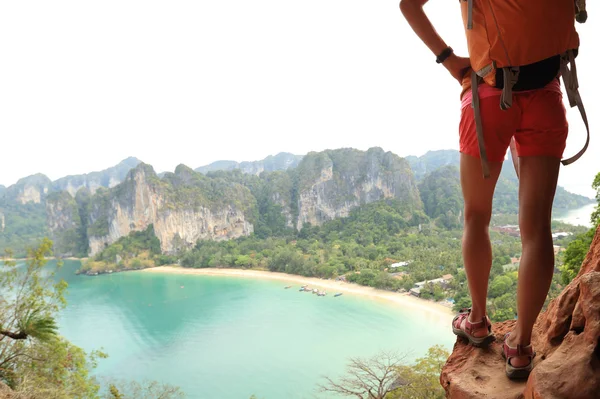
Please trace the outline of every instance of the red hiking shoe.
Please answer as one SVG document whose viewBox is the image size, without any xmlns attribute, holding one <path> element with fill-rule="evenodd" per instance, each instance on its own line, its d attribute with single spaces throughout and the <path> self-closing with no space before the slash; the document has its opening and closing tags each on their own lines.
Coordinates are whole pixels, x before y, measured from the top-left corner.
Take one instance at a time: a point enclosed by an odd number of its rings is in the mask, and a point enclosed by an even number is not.
<svg viewBox="0 0 600 399">
<path fill-rule="evenodd" d="M 462 337 L 469 341 L 473 345 L 477 347 L 485 347 L 495 340 L 495 338 L 491 331 L 491 320 L 486 316 L 479 321 L 474 323 L 470 322 L 469 319 L 471 308 L 467 309 L 462 309 L 457 316 L 455 316 L 452 322 L 453 333 L 458 336 Z M 476 337 L 474 333 L 481 330 L 487 330 L 487 335 Z"/>
<path fill-rule="evenodd" d="M 533 368 L 533 360 L 537 353 L 533 349 L 532 345 L 524 346 L 518 344 L 516 348 L 508 346 L 507 340 L 510 333 L 507 333 L 504 339 L 502 356 L 506 361 L 506 374 L 509 379 L 527 379 Z M 510 360 L 514 357 L 521 357 L 525 356 L 529 357 L 529 363 L 527 366 L 517 367 L 512 366 Z"/>
</svg>

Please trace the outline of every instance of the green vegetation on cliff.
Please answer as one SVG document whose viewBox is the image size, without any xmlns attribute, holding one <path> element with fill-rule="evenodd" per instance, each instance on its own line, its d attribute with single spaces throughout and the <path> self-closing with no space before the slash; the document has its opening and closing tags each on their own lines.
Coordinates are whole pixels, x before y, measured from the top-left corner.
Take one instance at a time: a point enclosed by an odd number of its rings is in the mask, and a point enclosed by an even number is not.
<svg viewBox="0 0 600 399">
<path fill-rule="evenodd" d="M 582 263 L 589 250 L 597 229 L 600 224 L 600 172 L 595 177 L 591 187 L 596 191 L 596 197 L 597 205 L 590 219 L 592 226 L 588 231 L 578 234 L 569 244 L 564 254 L 564 263 L 561 268 L 562 276 L 562 283 L 567 284 L 578 274 Z"/>
<path fill-rule="evenodd" d="M 433 219 L 438 219 L 440 224 L 445 227 L 450 229 L 458 227 L 462 222 L 461 217 L 464 205 L 463 204 L 462 193 L 460 185 L 460 181 L 456 178 L 458 171 L 455 166 L 444 166 L 426 175 L 419 185 L 419 189 L 424 206 L 426 214 Z"/>
<path fill-rule="evenodd" d="M 153 225 L 149 225 L 144 231 L 133 231 L 127 236 L 121 237 L 114 243 L 108 246 L 92 258 L 87 260 L 81 267 L 80 272 L 87 274 L 97 274 L 129 270 L 137 270 L 175 262 L 176 258 L 162 254 L 161 249 L 160 242 L 155 234 Z"/>
<path fill-rule="evenodd" d="M 31 203 L 22 204 L 12 201 L 5 197 L 0 197 L 0 228 L 3 220 L 5 225 L 0 230 L 0 250 L 7 248 L 12 248 L 16 257 L 24 257 L 26 253 L 26 248 L 31 245 L 41 241 L 48 233 L 45 205 L 41 204 Z"/>
<path fill-rule="evenodd" d="M 391 190 L 387 195 L 405 201 L 416 208 L 421 207 L 418 189 L 408 162 L 391 152 L 384 152 L 381 148 L 373 147 L 364 152 L 350 148 L 339 149 L 307 154 L 295 170 L 297 177 L 297 192 L 301 193 L 310 189 L 317 181 L 326 180 L 326 184 L 323 188 L 329 203 L 340 206 L 347 202 L 352 202 L 358 199 L 360 204 L 368 203 L 383 198 L 385 189 Z"/>
<path fill-rule="evenodd" d="M 170 209 L 190 208 L 195 210 L 201 207 L 205 207 L 214 210 L 221 208 L 225 205 L 230 205 L 239 210 L 250 217 L 254 214 L 256 203 L 255 199 L 247 188 L 236 182 L 225 178 L 217 177 L 208 177 L 183 165 L 180 165 L 176 168 L 175 173 L 166 173 L 162 180 L 166 193 L 165 206 Z"/>
<path fill-rule="evenodd" d="M 501 214 L 518 214 L 518 180 L 512 162 L 510 158 L 504 162 L 501 174 L 498 181 L 494 197 L 494 212 Z M 430 151 L 420 157 L 411 156 L 406 158 L 414 172 L 416 177 L 419 181 L 423 179 L 429 174 L 440 168 L 447 166 L 456 166 L 456 180 L 459 181 L 460 152 L 453 150 L 441 150 L 439 151 Z M 584 206 L 594 201 L 586 197 L 568 192 L 564 188 L 559 186 L 556 191 L 554 203 L 554 211 L 557 212 Z"/>
<path fill-rule="evenodd" d="M 462 196 L 459 189 L 458 168 L 459 153 L 455 151 L 432 151 L 421 157 L 403 158 L 375 147 L 365 151 L 346 148 L 310 153 L 303 157 L 283 153 L 256 163 L 241 163 L 227 171 L 217 171 L 220 167 L 217 163 L 206 170 L 206 176 L 180 164 L 173 173 L 156 174 L 151 166 L 132 158 L 125 160 L 115 167 L 85 175 L 71 176 L 52 182 L 45 176 L 40 174 L 25 178 L 0 192 L 0 221 L 4 219 L 4 228 L 0 227 L 0 248 L 12 247 L 22 257 L 27 245 L 31 245 L 48 235 L 54 238 L 56 254 L 82 256 L 88 253 L 91 238 L 107 237 L 117 214 L 117 207 L 121 206 L 120 217 L 131 214 L 134 205 L 140 190 L 145 190 L 158 204 L 162 215 L 204 207 L 222 212 L 231 207 L 244 214 L 244 220 L 252 224 L 256 235 L 262 238 L 287 235 L 307 221 L 319 224 L 346 213 L 350 209 L 386 198 L 393 198 L 403 201 L 415 210 L 421 209 L 441 227 L 456 228 L 461 224 Z M 517 180 L 509 160 L 504 167 L 495 198 L 495 219 L 515 216 L 517 209 Z M 46 202 L 58 197 L 63 202 L 71 202 L 61 190 L 69 190 L 71 195 L 79 187 L 74 199 L 79 212 L 72 212 L 72 207 L 65 207 L 66 213 L 49 216 Z M 554 206 L 557 211 L 587 204 L 589 199 L 568 193 L 559 186 Z M 52 228 L 59 220 L 63 225 L 56 231 Z M 122 179 L 122 183 L 110 188 L 100 186 L 113 185 Z"/>
<path fill-rule="evenodd" d="M 74 198 L 66 191 L 54 192 L 49 195 L 46 200 L 46 211 L 48 216 L 49 228 L 51 232 L 51 237 L 54 242 L 54 251 L 58 253 L 73 256 L 86 256 L 86 253 L 81 251 L 84 243 L 86 240 L 86 236 L 82 236 L 83 233 L 79 211 L 79 206 Z"/>
</svg>

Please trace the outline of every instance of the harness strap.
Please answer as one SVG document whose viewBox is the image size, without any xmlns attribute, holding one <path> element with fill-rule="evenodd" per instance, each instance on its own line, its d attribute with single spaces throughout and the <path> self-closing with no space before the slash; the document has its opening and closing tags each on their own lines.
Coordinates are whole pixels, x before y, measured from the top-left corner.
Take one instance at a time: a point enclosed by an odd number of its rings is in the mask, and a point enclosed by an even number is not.
<svg viewBox="0 0 600 399">
<path fill-rule="evenodd" d="M 513 88 L 516 83 L 517 83 L 519 75 L 519 67 L 506 67 L 502 68 L 503 74 L 504 85 L 501 96 L 500 102 L 500 106 L 502 110 L 506 110 L 512 106 Z"/>
<path fill-rule="evenodd" d="M 514 136 L 513 136 L 510 143 L 510 147 L 511 157 L 516 174 L 516 175 L 519 180 L 519 163 L 518 154 L 516 148 L 516 144 Z"/>
<path fill-rule="evenodd" d="M 584 147 L 575 155 L 568 159 L 561 161 L 562 165 L 568 165 L 576 161 L 584 154 L 588 147 L 590 139 L 590 133 L 588 119 L 579 91 L 576 65 L 573 51 L 570 50 L 561 56 L 561 64 L 560 68 L 561 74 L 569 102 L 570 106 L 573 107 L 577 106 L 586 128 L 587 136 Z M 572 67 L 569 69 L 568 64 Z"/>
<path fill-rule="evenodd" d="M 467 18 L 467 29 L 472 29 L 473 27 L 473 0 L 467 0 L 467 11 L 468 9 Z"/>
<path fill-rule="evenodd" d="M 472 106 L 474 110 L 474 116 L 476 127 L 477 136 L 482 167 L 484 178 L 490 178 L 490 170 L 484 143 L 483 126 L 482 122 L 478 90 L 479 80 L 480 78 L 474 70 L 471 77 L 472 93 Z"/>
</svg>

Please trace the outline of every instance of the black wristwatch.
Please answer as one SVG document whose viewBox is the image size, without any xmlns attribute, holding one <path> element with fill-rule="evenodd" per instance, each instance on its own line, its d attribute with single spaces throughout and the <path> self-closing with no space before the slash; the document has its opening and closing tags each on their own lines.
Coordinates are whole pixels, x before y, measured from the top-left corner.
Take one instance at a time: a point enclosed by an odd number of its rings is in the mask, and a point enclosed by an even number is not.
<svg viewBox="0 0 600 399">
<path fill-rule="evenodd" d="M 436 61 L 439 64 L 443 63 L 453 52 L 453 49 L 450 47 L 448 47 L 442 51 L 442 53 L 437 56 Z"/>
</svg>

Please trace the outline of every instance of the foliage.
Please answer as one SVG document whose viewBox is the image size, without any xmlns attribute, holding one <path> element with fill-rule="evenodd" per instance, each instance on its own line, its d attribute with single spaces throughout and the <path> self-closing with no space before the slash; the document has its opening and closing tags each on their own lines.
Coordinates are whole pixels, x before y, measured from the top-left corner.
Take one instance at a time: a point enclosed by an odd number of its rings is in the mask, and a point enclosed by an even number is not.
<svg viewBox="0 0 600 399">
<path fill-rule="evenodd" d="M 16 257 L 24 257 L 27 252 L 27 247 L 38 242 L 48 233 L 45 205 L 31 202 L 22 205 L 6 196 L 0 196 L 0 220 L 4 215 L 4 229 L 0 229 L 0 252 L 10 247 Z"/>
<path fill-rule="evenodd" d="M 595 229 L 589 229 L 587 232 L 579 235 L 568 245 L 563 257 L 563 264 L 561 268 L 562 278 L 562 283 L 567 284 L 575 278 L 578 273 L 583 262 L 589 250 L 596 231 Z"/>
<path fill-rule="evenodd" d="M 512 159 L 509 159 L 504 162 L 494 195 L 493 204 L 493 209 L 496 214 L 509 215 L 516 215 L 518 212 L 518 180 L 512 164 Z M 459 180 L 458 169 L 460 165 L 460 155 L 458 151 L 452 150 L 442 150 L 438 151 L 430 151 L 420 157 L 406 157 L 409 162 L 418 180 L 421 181 L 429 174 L 441 168 L 452 166 L 456 167 L 456 180 Z M 591 203 L 590 199 L 583 196 L 571 193 L 559 186 L 556 191 L 553 206 L 554 212 L 560 212 L 565 210 L 578 208 Z"/>
<path fill-rule="evenodd" d="M 94 257 L 85 262 L 80 270 L 83 273 L 102 273 L 108 271 L 136 270 L 175 262 L 175 257 L 161 254 L 160 242 L 154 232 L 153 224 L 150 224 L 144 231 L 132 231 L 126 236 L 120 238 L 114 243 L 106 247 Z"/>
<path fill-rule="evenodd" d="M 334 393 L 342 396 L 349 397 L 369 399 L 381 399 L 390 398 L 389 394 L 407 382 L 399 375 L 398 371 L 407 356 L 391 352 L 382 351 L 369 359 L 357 358 L 350 358 L 347 367 L 345 376 L 336 381 L 329 377 L 325 377 L 327 382 L 318 386 L 320 392 L 327 393 Z"/>
<path fill-rule="evenodd" d="M 17 391 L 29 395 L 33 398 L 84 398 L 93 397 L 98 392 L 98 387 L 88 373 L 86 356 L 82 351 L 61 338 L 57 336 L 56 313 L 66 305 L 64 294 L 67 284 L 63 281 L 55 282 L 54 275 L 61 266 L 60 261 L 55 270 L 48 270 L 46 257 L 52 255 L 52 241 L 45 238 L 38 247 L 28 250 L 28 259 L 22 267 L 11 261 L 6 261 L 0 272 L 0 292 L 5 293 L 0 299 L 0 380 Z M 92 353 L 89 361 L 93 363 L 99 354 Z"/>
<path fill-rule="evenodd" d="M 87 207 L 84 211 L 89 217 L 90 224 L 88 226 L 87 233 L 87 237 L 102 237 L 109 234 L 109 223 L 108 221 L 109 209 L 111 205 L 110 196 L 110 190 L 102 187 L 101 186 L 89 200 Z"/>
<path fill-rule="evenodd" d="M 595 177 L 593 182 L 592 184 L 592 188 L 597 191 L 596 192 L 595 198 L 597 202 L 596 207 L 592 215 L 591 216 L 591 222 L 593 226 L 597 226 L 600 225 L 600 173 L 598 173 Z"/>
<path fill-rule="evenodd" d="M 178 387 L 154 381 L 145 381 L 141 383 L 134 381 L 123 381 L 111 380 L 109 387 L 109 392 L 102 397 L 104 399 L 182 399 L 186 397 L 182 390 Z"/>
<path fill-rule="evenodd" d="M 46 199 L 46 205 L 54 246 L 53 250 L 57 255 L 80 256 L 87 256 L 87 235 L 82 223 L 80 216 L 80 206 L 75 199 L 66 191 L 50 193 Z"/>
<path fill-rule="evenodd" d="M 450 353 L 440 345 L 434 345 L 428 349 L 427 353 L 424 357 L 418 358 L 412 366 L 404 366 L 400 368 L 399 373 L 408 383 L 403 385 L 397 390 L 392 392 L 388 399 L 441 399 L 445 397 L 445 393 L 439 382 L 441 371 L 448 358 Z"/>
<path fill-rule="evenodd" d="M 318 386 L 320 392 L 335 393 L 342 396 L 369 399 L 443 399 L 444 391 L 439 383 L 439 376 L 449 354 L 441 345 L 430 347 L 426 356 L 418 359 L 412 364 L 406 364 L 407 355 L 389 351 L 382 351 L 369 358 L 350 358 L 347 367 L 345 375 L 336 381 L 329 377 L 325 377 L 326 382 Z"/>
<path fill-rule="evenodd" d="M 297 236 L 273 237 L 260 239 L 256 236 L 221 242 L 198 241 L 195 247 L 181 256 L 181 265 L 185 267 L 254 267 L 300 275 L 330 278 L 346 275 L 350 281 L 385 289 L 400 289 L 400 281 L 389 276 L 389 265 L 395 261 L 414 260 L 406 269 L 416 278 L 430 279 L 439 277 L 443 274 L 456 272 L 460 264 L 460 231 L 447 232 L 434 227 L 422 226 L 421 230 L 414 224 L 427 219 L 418 211 L 412 214 L 398 201 L 379 201 L 353 210 L 349 217 L 330 221 L 319 227 L 306 225 Z M 438 265 L 437 269 L 431 268 L 431 264 Z"/>
<path fill-rule="evenodd" d="M 441 225 L 449 229 L 459 227 L 461 223 L 460 216 L 464 208 L 460 183 L 456 177 L 458 174 L 458 169 L 454 166 L 447 166 L 436 170 L 427 175 L 419 185 L 419 190 L 425 209 L 425 213 L 430 217 L 434 219 L 438 218 Z"/>
<path fill-rule="evenodd" d="M 83 257 L 87 256 L 89 252 L 88 229 L 90 204 L 92 195 L 88 188 L 82 188 L 77 191 L 75 198 L 76 203 L 77 203 L 79 219 L 79 229 L 77 233 L 78 241 L 76 249 L 76 253 Z"/>
<path fill-rule="evenodd" d="M 567 284 L 575 278 L 578 273 L 585 258 L 589 250 L 594 237 L 597 230 L 600 225 L 600 172 L 595 177 L 591 187 L 596 191 L 596 196 L 597 204 L 595 210 L 591 216 L 590 220 L 592 224 L 592 228 L 583 233 L 578 234 L 568 245 L 563 257 L 563 264 L 560 269 L 562 274 L 561 277 L 562 284 Z"/>
</svg>

